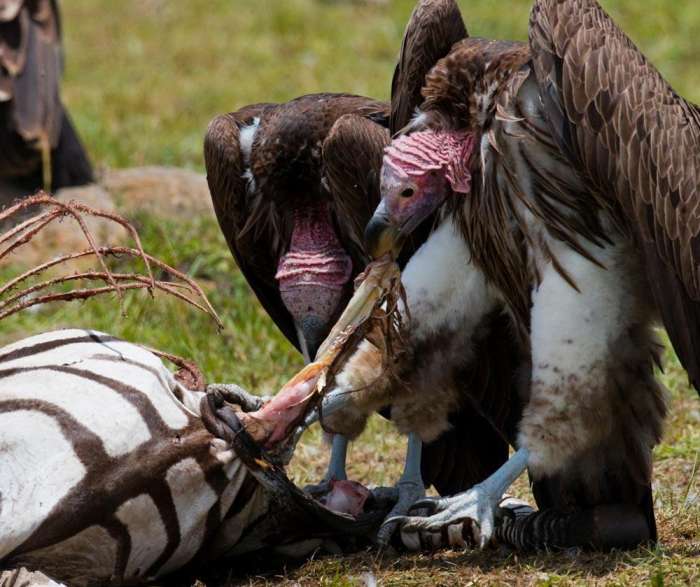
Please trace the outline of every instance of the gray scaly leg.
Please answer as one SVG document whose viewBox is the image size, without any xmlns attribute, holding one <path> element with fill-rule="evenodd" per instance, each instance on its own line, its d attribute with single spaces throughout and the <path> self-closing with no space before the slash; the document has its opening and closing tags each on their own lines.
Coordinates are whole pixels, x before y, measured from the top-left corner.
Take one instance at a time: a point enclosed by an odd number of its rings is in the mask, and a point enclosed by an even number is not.
<svg viewBox="0 0 700 587">
<path fill-rule="evenodd" d="M 378 532 L 377 541 L 380 546 L 386 546 L 399 524 L 398 520 L 400 516 L 405 516 L 416 502 L 425 496 L 425 488 L 421 473 L 422 442 L 416 434 L 410 433 L 408 437 L 408 441 L 404 471 L 395 488 L 398 492 L 398 501 L 387 517 L 387 519 Z"/>
<path fill-rule="evenodd" d="M 347 438 L 338 434 L 334 434 L 332 440 L 331 453 L 329 465 L 325 478 L 326 481 L 334 480 L 347 480 L 346 469 L 347 450 L 349 442 Z"/>
<path fill-rule="evenodd" d="M 520 449 L 500 468 L 483 482 L 478 484 L 469 490 L 453 497 L 443 498 L 428 498 L 414 503 L 414 508 L 428 508 L 434 513 L 428 517 L 410 516 L 400 516 L 387 519 L 384 524 L 398 523 L 404 532 L 430 532 L 439 533 L 445 528 L 468 521 L 472 521 L 471 528 L 474 540 L 482 549 L 493 539 L 495 513 L 504 493 L 526 468 L 529 454 L 526 449 Z"/>
</svg>

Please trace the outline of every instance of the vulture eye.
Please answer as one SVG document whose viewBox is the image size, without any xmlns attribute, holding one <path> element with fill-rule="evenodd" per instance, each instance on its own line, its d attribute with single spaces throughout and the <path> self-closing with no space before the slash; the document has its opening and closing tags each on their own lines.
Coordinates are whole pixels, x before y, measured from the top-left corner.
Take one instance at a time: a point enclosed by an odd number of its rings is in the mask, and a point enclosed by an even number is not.
<svg viewBox="0 0 700 587">
<path fill-rule="evenodd" d="M 409 198 L 413 196 L 415 192 L 413 188 L 406 188 L 400 193 L 401 197 L 405 198 Z"/>
</svg>

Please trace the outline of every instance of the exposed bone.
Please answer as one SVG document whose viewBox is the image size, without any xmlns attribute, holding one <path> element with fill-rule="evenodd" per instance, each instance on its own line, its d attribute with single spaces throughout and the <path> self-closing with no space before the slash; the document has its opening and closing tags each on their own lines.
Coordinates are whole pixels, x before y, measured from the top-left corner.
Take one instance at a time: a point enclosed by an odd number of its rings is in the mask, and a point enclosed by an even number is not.
<svg viewBox="0 0 700 587">
<path fill-rule="evenodd" d="M 376 325 L 380 325 L 387 341 L 387 353 L 390 357 L 396 351 L 390 341 L 400 340 L 402 327 L 400 314 L 397 309 L 402 293 L 399 268 L 390 258 L 383 258 L 370 264 L 363 275 L 358 278 L 359 286 L 345 310 L 318 351 L 315 361 L 306 366 L 289 381 L 273 399 L 256 412 L 245 414 L 239 416 L 247 431 L 254 439 L 270 449 L 287 439 L 309 411 L 331 387 L 335 376 L 363 338 Z"/>
</svg>

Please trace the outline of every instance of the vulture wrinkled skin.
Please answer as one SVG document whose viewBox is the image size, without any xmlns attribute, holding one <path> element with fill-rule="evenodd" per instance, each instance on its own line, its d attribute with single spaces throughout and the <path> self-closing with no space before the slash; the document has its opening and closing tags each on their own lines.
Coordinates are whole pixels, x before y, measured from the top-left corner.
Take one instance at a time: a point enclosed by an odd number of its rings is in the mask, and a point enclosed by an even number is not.
<svg viewBox="0 0 700 587">
<path fill-rule="evenodd" d="M 81 185 L 91 182 L 93 178 L 90 163 L 60 98 L 60 85 L 63 63 L 60 16 L 56 0 L 6 0 L 0 4 L 0 180 L 29 193 L 41 188 L 56 190 L 62 187 Z"/>
<path fill-rule="evenodd" d="M 209 186 L 219 223 L 237 263 L 261 303 L 288 340 L 312 357 L 352 293 L 352 281 L 368 261 L 363 242 L 363 230 L 379 200 L 379 175 L 384 147 L 389 143 L 389 105 L 366 98 L 339 94 L 320 94 L 301 97 L 284 104 L 256 104 L 217 118 L 210 124 L 205 141 L 205 156 Z M 422 472 L 425 485 L 434 485 L 442 495 L 463 490 L 490 473 L 507 459 L 508 445 L 503 433 L 493 427 L 491 420 L 508 421 L 514 438 L 514 421 L 510 416 L 512 402 L 503 402 L 501 388 L 511 388 L 511 380 L 498 361 L 512 351 L 508 343 L 503 344 L 500 335 L 484 340 L 478 351 L 481 357 L 473 369 L 465 369 L 461 361 L 453 366 L 442 365 L 445 379 L 453 386 L 467 380 L 492 402 L 492 417 L 485 418 L 466 402 L 450 413 L 449 430 L 423 447 Z M 306 219 L 326 220 L 334 235 L 315 224 L 316 260 L 333 250 L 334 260 L 346 254 L 353 264 L 340 291 L 336 285 L 335 307 L 320 312 L 318 298 L 330 299 L 311 265 L 300 265 L 289 277 L 286 270 L 290 259 L 302 259 L 313 245 L 302 242 Z M 339 419 L 329 419 L 328 428 L 353 437 L 361 431 L 368 414 L 384 405 L 383 398 L 360 405 L 359 423 L 344 415 Z M 432 220 L 418 230 L 406 244 L 400 262 L 404 266 L 428 234 Z M 416 394 L 432 386 L 425 376 L 428 366 L 406 371 L 420 387 Z M 503 316 L 494 316 L 494 333 L 509 329 Z M 316 331 L 305 330 L 304 323 L 309 314 L 323 320 L 306 320 L 322 326 Z M 288 293 L 297 286 L 306 304 L 298 304 L 298 298 Z M 395 117 L 397 126 L 406 121 Z M 328 215 L 318 216 L 319 209 Z"/>
<path fill-rule="evenodd" d="M 404 530 L 440 530 L 469 518 L 476 521 L 475 535 L 482 546 L 496 535 L 522 548 L 629 547 L 657 538 L 651 490 L 652 450 L 659 440 L 666 411 L 663 389 L 653 375 L 662 348 L 651 330 L 659 317 L 693 385 L 700 390 L 700 269 L 698 264 L 700 143 L 700 110 L 679 96 L 594 0 L 537 0 L 531 12 L 528 44 L 467 38 L 454 45 L 447 56 L 436 60 L 423 82 L 420 101 L 402 104 L 402 112 L 418 111 L 387 150 L 382 171 L 382 200 L 367 228 L 367 250 L 376 256 L 396 247 L 427 214 L 438 214 L 458 227 L 466 262 L 489 283 L 481 298 L 502 300 L 531 359 L 525 403 L 518 426 L 517 452 L 511 462 L 472 490 L 453 498 L 432 501 L 432 516 L 401 519 Z M 499 518 L 495 507 L 500 494 L 527 465 L 540 512 L 519 520 Z M 444 2 L 422 1 L 423 11 L 444 10 Z M 415 39 L 403 40 L 416 60 Z M 408 29 L 420 30 L 420 23 L 413 21 Z"/>
</svg>

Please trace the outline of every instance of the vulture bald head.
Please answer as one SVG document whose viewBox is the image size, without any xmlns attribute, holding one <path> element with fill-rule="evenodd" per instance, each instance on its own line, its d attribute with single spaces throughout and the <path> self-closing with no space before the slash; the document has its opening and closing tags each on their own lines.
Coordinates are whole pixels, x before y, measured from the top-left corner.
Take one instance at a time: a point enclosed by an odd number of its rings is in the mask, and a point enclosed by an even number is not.
<svg viewBox="0 0 700 587">
<path fill-rule="evenodd" d="M 387 105 L 364 97 L 342 94 L 317 94 L 302 97 L 283 104 L 259 104 L 216 118 L 210 125 L 204 144 L 208 179 L 219 223 L 239 266 L 261 302 L 283 333 L 308 359 L 312 359 L 351 295 L 353 278 L 364 268 L 367 260 L 362 244 L 362 231 L 379 199 L 378 181 L 383 149 L 389 142 Z"/>
<path fill-rule="evenodd" d="M 454 45 L 447 56 L 436 61 L 423 80 L 419 99 L 415 103 L 416 113 L 386 150 L 381 176 L 382 203 L 367 230 L 368 249 L 373 256 L 379 256 L 390 250 L 400 250 L 402 241 L 427 217 L 448 201 L 454 204 L 471 195 L 473 177 L 483 177 L 484 162 L 481 158 L 482 141 L 494 141 L 490 134 L 493 117 L 497 114 L 497 98 L 512 81 L 512 76 L 528 61 L 529 53 L 524 44 L 473 38 L 467 38 Z"/>
</svg>

